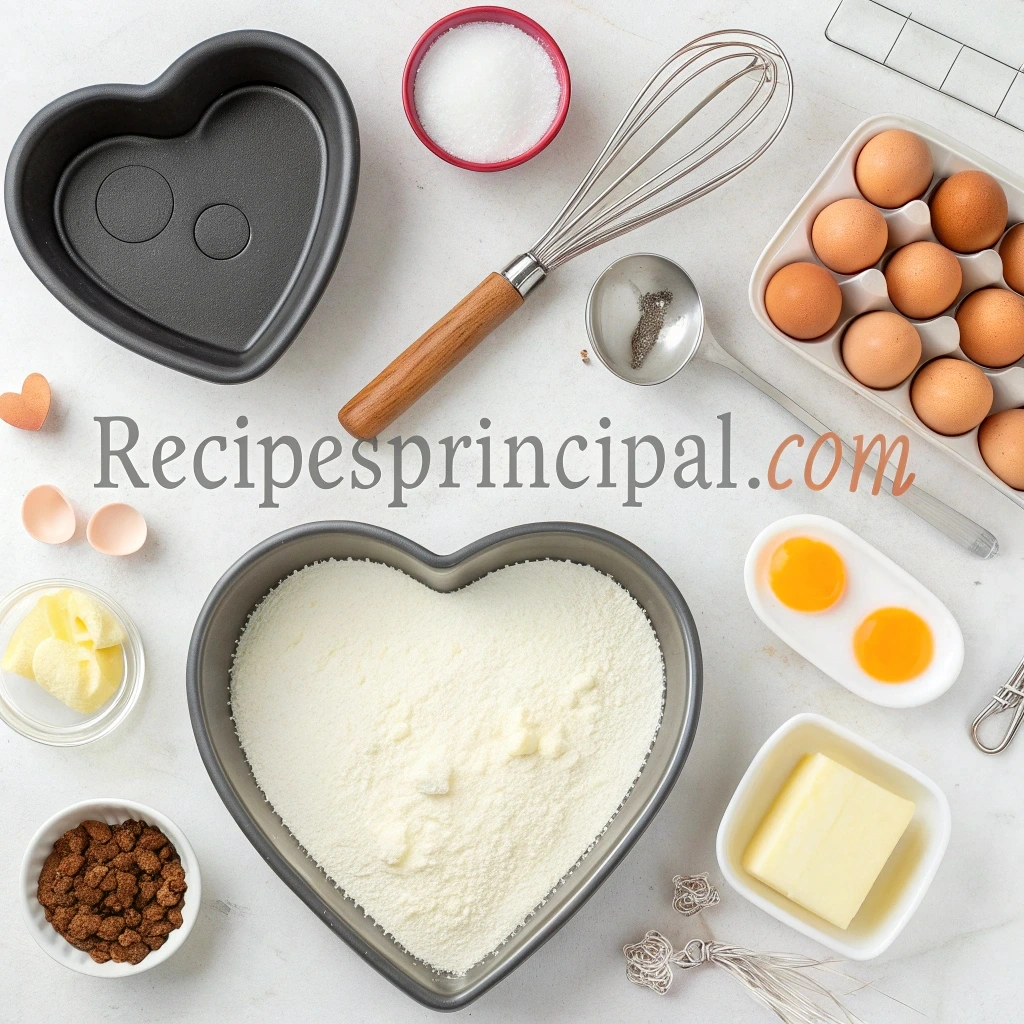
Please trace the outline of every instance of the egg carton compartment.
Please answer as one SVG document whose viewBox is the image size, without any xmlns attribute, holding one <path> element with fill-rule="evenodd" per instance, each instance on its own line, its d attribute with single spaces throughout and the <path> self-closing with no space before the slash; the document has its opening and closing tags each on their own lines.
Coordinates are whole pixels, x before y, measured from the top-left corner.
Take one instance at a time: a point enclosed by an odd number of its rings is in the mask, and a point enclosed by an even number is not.
<svg viewBox="0 0 1024 1024">
<path fill-rule="evenodd" d="M 748 296 L 756 318 L 769 334 L 895 417 L 900 423 L 951 455 L 1024 509 L 1024 492 L 1014 490 L 990 471 L 981 456 L 977 440 L 978 428 L 959 436 L 942 435 L 930 429 L 916 416 L 910 401 L 910 386 L 921 365 L 941 355 L 972 362 L 959 347 L 960 334 L 954 313 L 965 298 L 978 289 L 995 286 L 1007 289 L 997 247 L 970 254 L 955 253 L 963 275 L 962 287 L 952 305 L 939 316 L 925 321 L 909 318 L 921 335 L 922 355 L 912 374 L 901 384 L 889 390 L 875 390 L 860 383 L 847 370 L 841 355 L 841 340 L 851 321 L 865 312 L 880 310 L 898 312 L 889 297 L 883 270 L 895 250 L 914 241 L 936 241 L 928 201 L 942 180 L 961 170 L 980 169 L 994 176 L 1005 192 L 1009 211 L 1007 229 L 1024 220 L 1024 179 L 921 121 L 889 113 L 864 120 L 849 136 L 764 249 L 752 272 Z M 880 209 L 889 230 L 888 245 L 877 265 L 850 276 L 829 271 L 839 284 L 843 301 L 836 327 L 818 339 L 799 341 L 778 330 L 767 314 L 764 298 L 768 282 L 781 267 L 800 260 L 823 266 L 812 247 L 811 229 L 818 212 L 837 200 L 861 196 L 854 177 L 857 155 L 870 138 L 892 127 L 905 129 L 919 135 L 930 148 L 934 167 L 933 179 L 923 196 L 895 209 Z M 980 366 L 993 385 L 994 397 L 991 413 L 1024 406 L 1024 364 L 1024 360 L 999 370 Z"/>
</svg>

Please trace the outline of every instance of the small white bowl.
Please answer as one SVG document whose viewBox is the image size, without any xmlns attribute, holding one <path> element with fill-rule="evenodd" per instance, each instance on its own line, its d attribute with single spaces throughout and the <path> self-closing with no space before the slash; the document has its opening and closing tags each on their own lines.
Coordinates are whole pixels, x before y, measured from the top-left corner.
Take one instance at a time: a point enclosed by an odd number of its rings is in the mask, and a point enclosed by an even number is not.
<svg viewBox="0 0 1024 1024">
<path fill-rule="evenodd" d="M 20 893 L 23 915 L 30 933 L 40 947 L 57 962 L 80 973 L 97 977 L 114 978 L 142 973 L 165 961 L 183 945 L 197 918 L 201 899 L 201 882 L 198 861 L 188 840 L 172 821 L 151 807 L 130 801 L 117 799 L 98 799 L 77 803 L 56 814 L 43 824 L 30 841 L 21 868 Z M 164 945 L 148 954 L 138 965 L 109 962 L 98 965 L 88 954 L 72 946 L 46 921 L 44 909 L 37 899 L 38 879 L 44 863 L 56 840 L 65 832 L 86 820 L 95 820 L 114 825 L 130 818 L 140 819 L 161 829 L 174 846 L 183 866 L 188 887 L 181 908 L 183 924 L 168 935 Z"/>
<path fill-rule="evenodd" d="M 909 573 L 843 524 L 821 515 L 799 514 L 781 519 L 765 528 L 751 544 L 744 566 L 745 587 L 750 604 L 760 620 L 782 640 L 812 664 L 858 696 L 884 707 L 905 708 L 923 705 L 945 693 L 958 678 L 964 661 L 964 637 L 954 617 L 941 601 Z M 857 663 L 852 642 L 856 628 L 869 613 L 886 606 L 905 607 L 918 614 L 931 628 L 934 645 L 932 661 L 918 677 L 901 683 L 886 683 L 873 679 Z M 796 611 L 781 604 L 768 583 L 768 564 L 778 544 L 794 536 L 804 536 L 825 542 L 834 548 L 845 563 L 846 589 L 835 605 L 823 611 L 810 613 Z"/>
<path fill-rule="evenodd" d="M 922 901 L 935 876 L 949 841 L 951 817 L 948 801 L 936 784 L 916 769 L 828 719 L 814 714 L 800 714 L 787 721 L 766 741 L 743 776 L 722 818 L 717 837 L 717 858 L 722 873 L 737 892 L 779 920 L 851 960 L 867 960 L 879 956 L 896 939 Z M 794 768 L 804 755 L 819 752 L 896 794 L 916 803 L 913 817 L 856 916 L 845 931 L 823 920 L 751 875 L 742 866 L 742 857 L 753 835 Z"/>
</svg>

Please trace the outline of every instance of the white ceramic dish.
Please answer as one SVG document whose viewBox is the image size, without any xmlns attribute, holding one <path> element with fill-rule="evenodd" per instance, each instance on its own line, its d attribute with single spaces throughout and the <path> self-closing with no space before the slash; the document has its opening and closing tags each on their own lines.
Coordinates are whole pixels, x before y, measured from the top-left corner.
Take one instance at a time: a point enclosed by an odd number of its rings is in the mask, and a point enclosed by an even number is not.
<svg viewBox="0 0 1024 1024">
<path fill-rule="evenodd" d="M 924 123 L 900 115 L 886 114 L 866 119 L 850 135 L 764 249 L 753 270 L 748 296 L 757 321 L 774 337 L 897 418 L 899 422 L 944 450 L 1024 508 L 1024 494 L 1007 486 L 988 469 L 978 450 L 977 429 L 956 437 L 940 435 L 924 425 L 914 413 L 908 394 L 914 373 L 897 388 L 876 391 L 859 383 L 846 369 L 841 356 L 841 339 L 852 318 L 871 310 L 893 310 L 881 268 L 895 248 L 919 240 L 936 240 L 931 228 L 928 198 L 943 179 L 963 169 L 980 168 L 999 180 L 1009 205 L 1008 228 L 1024 220 L 1024 178 Z M 769 279 L 783 266 L 799 260 L 819 263 L 809 239 L 814 219 L 823 208 L 838 199 L 859 196 L 854 174 L 855 161 L 863 145 L 873 136 L 889 128 L 904 128 L 917 134 L 927 142 L 934 161 L 934 177 L 925 196 L 898 209 L 882 211 L 889 228 L 889 245 L 878 265 L 852 276 L 835 275 L 843 295 L 842 311 L 836 327 L 822 338 L 804 342 L 790 338 L 773 325 L 765 309 L 764 296 Z M 921 336 L 923 351 L 919 366 L 942 354 L 970 361 L 959 348 L 959 328 L 953 316 L 959 303 L 973 291 L 992 284 L 1006 289 L 1000 256 L 995 248 L 968 255 L 957 254 L 963 273 L 963 286 L 952 307 L 939 317 L 924 321 L 913 321 Z M 1024 405 L 1024 361 L 1002 369 L 981 368 L 994 386 L 993 413 Z"/>
<path fill-rule="evenodd" d="M 197 858 L 186 837 L 171 820 L 151 807 L 122 799 L 98 799 L 77 803 L 56 814 L 43 824 L 29 843 L 22 863 L 19 893 L 25 922 L 36 943 L 55 961 L 79 973 L 104 978 L 117 978 L 142 973 L 164 962 L 183 945 L 197 918 L 201 900 L 201 878 Z M 161 829 L 175 847 L 184 869 L 187 889 L 181 910 L 183 921 L 181 927 L 171 932 L 163 946 L 151 952 L 137 965 L 109 962 L 98 965 L 87 953 L 77 949 L 60 936 L 45 919 L 44 910 L 37 900 L 38 879 L 46 858 L 52 850 L 54 842 L 66 831 L 86 820 L 97 820 L 113 825 L 130 818 L 140 819 Z"/>
<path fill-rule="evenodd" d="M 881 706 L 901 708 L 923 705 L 946 692 L 960 674 L 964 658 L 963 634 L 952 614 L 940 600 L 911 575 L 844 525 L 821 515 L 801 514 L 783 518 L 765 528 L 751 545 L 745 561 L 744 578 L 748 599 L 760 620 L 790 647 L 853 693 Z M 906 607 L 920 615 L 931 627 L 934 644 L 933 660 L 921 675 L 904 683 L 881 683 L 863 671 L 853 653 L 853 635 L 858 624 L 875 609 L 889 606 Z M 789 609 L 776 598 L 768 583 L 768 563 L 777 545 L 792 536 L 807 536 L 830 544 L 842 558 L 846 571 L 846 589 L 836 605 L 822 612 L 806 613 Z"/>
<path fill-rule="evenodd" d="M 127 639 L 123 646 L 125 667 L 123 682 L 113 696 L 92 715 L 84 715 L 69 708 L 33 681 L 0 669 L 0 719 L 20 734 L 34 741 L 54 746 L 74 746 L 90 742 L 108 734 L 126 718 L 138 700 L 145 676 L 145 660 L 142 639 L 136 626 L 125 610 L 109 596 L 96 588 L 78 581 L 63 579 L 44 579 L 19 587 L 0 601 L 0 652 L 5 651 L 15 629 L 41 596 L 66 588 L 82 590 L 96 598 L 119 619 Z"/>
<path fill-rule="evenodd" d="M 732 888 L 782 922 L 851 960 L 869 960 L 883 953 L 898 936 L 921 903 L 936 874 L 950 837 L 951 817 L 947 799 L 937 785 L 913 767 L 822 716 L 802 713 L 787 721 L 765 742 L 742 778 L 721 820 L 716 847 L 720 869 Z M 800 759 L 806 754 L 820 752 L 896 794 L 916 803 L 914 816 L 850 926 L 844 931 L 818 917 L 750 875 L 742 866 L 742 856 L 769 807 Z"/>
</svg>

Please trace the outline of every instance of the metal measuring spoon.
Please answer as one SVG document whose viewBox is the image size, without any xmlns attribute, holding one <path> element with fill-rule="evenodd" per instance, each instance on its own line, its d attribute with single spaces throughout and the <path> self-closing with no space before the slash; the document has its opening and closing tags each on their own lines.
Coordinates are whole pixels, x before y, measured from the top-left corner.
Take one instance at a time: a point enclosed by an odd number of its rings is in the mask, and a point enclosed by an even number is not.
<svg viewBox="0 0 1024 1024">
<path fill-rule="evenodd" d="M 687 273 L 672 260 L 656 254 L 638 253 L 615 260 L 597 279 L 587 300 L 586 321 L 591 344 L 600 361 L 620 378 L 634 384 L 651 385 L 666 382 L 697 356 L 731 370 L 776 402 L 819 436 L 832 432 L 830 428 L 724 350 L 707 327 L 699 293 Z M 899 496 L 902 503 L 921 518 L 979 558 L 992 558 L 999 550 L 995 535 L 914 484 Z M 664 327 L 639 368 L 633 368 L 631 339 L 638 320 L 637 295 L 660 291 L 672 292 L 673 299 L 665 314 Z M 842 438 L 841 454 L 844 461 L 853 465 L 848 443 Z M 882 484 L 892 494 L 892 476 L 887 473 Z"/>
</svg>

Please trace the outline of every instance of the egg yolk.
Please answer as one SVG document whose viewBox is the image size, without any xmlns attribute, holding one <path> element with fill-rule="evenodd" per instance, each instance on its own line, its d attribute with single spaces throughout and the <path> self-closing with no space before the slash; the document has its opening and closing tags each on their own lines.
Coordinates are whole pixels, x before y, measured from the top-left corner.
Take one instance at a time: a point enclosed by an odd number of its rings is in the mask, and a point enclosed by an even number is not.
<svg viewBox="0 0 1024 1024">
<path fill-rule="evenodd" d="M 906 608 L 886 607 L 874 611 L 861 622 L 854 635 L 854 652 L 859 665 L 872 678 L 885 683 L 901 683 L 912 679 L 921 674 L 930 664 L 933 654 L 933 639 L 930 627 L 920 616 Z"/>
<path fill-rule="evenodd" d="M 845 587 L 845 568 L 842 560 L 834 548 L 824 542 L 807 537 L 792 537 L 780 544 L 772 553 L 768 569 L 769 584 L 773 592 L 782 604 L 794 610 L 802 612 L 817 612 L 829 608 L 839 600 Z"/>
</svg>

